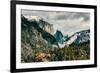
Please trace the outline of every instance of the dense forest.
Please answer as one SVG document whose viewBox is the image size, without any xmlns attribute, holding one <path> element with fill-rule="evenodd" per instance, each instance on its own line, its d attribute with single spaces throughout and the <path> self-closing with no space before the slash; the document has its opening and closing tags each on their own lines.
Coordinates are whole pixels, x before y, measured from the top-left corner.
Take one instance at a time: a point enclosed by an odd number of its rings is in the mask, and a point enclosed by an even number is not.
<svg viewBox="0 0 100 73">
<path fill-rule="evenodd" d="M 90 42 L 89 41 L 81 44 L 73 44 L 75 43 L 72 44 L 68 47 L 65 46 L 64 48 L 58 48 L 50 49 L 40 48 L 36 48 L 30 49 L 32 48 L 26 49 L 22 49 L 22 53 L 21 58 L 22 56 L 21 60 L 22 59 L 21 61 L 24 63 L 25 62 L 29 62 L 27 63 L 32 62 L 42 62 L 57 61 L 64 61 L 65 60 L 66 61 L 71 60 L 69 61 L 74 60 L 83 60 L 90 59 L 90 44 L 89 46 Z"/>
</svg>

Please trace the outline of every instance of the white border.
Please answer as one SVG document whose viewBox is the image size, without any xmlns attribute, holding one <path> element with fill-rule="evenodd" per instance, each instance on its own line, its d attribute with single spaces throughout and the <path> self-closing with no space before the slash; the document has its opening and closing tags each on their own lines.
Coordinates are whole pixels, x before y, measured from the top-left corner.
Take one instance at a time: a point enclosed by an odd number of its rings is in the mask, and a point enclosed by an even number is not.
<svg viewBox="0 0 100 73">
<path fill-rule="evenodd" d="M 94 10 L 92 9 L 76 8 L 64 7 L 56 7 L 46 6 L 42 6 L 28 5 L 16 5 L 16 69 L 31 68 L 47 67 L 61 66 L 65 66 L 80 65 L 85 65 L 94 64 Z M 75 61 L 77 60 L 73 61 L 62 61 L 64 62 L 60 61 L 58 62 L 54 62 L 42 63 L 44 62 L 36 63 L 21 63 L 21 9 L 37 10 L 41 10 L 54 11 L 63 11 L 78 12 L 89 12 L 90 14 L 90 31 L 91 29 L 90 36 L 90 41 L 91 39 L 90 44 L 90 48 L 91 46 L 90 51 L 90 60 L 81 60 Z"/>
</svg>

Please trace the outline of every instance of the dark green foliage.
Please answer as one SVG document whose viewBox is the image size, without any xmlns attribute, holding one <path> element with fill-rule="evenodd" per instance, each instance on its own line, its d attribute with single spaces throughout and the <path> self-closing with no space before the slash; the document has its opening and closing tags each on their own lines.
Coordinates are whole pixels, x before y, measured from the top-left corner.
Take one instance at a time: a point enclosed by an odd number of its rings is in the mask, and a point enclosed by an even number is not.
<svg viewBox="0 0 100 73">
<path fill-rule="evenodd" d="M 47 55 L 48 54 L 50 54 L 50 57 L 46 60 L 51 61 L 66 61 L 71 60 L 69 61 L 74 60 L 85 60 L 90 59 L 90 47 L 89 42 L 87 42 L 79 45 L 73 44 L 68 47 L 67 47 L 60 49 L 61 48 L 50 49 L 46 48 L 48 49 L 39 48 L 31 49 L 26 49 L 22 50 L 22 62 L 36 62 L 35 58 L 35 54 L 39 52 L 41 52 Z"/>
</svg>

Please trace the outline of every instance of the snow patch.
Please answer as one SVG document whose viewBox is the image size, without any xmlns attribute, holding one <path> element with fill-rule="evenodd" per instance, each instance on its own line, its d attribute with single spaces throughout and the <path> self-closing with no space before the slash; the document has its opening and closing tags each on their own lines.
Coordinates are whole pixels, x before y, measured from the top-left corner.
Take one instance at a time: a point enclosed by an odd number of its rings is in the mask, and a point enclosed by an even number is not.
<svg viewBox="0 0 100 73">
<path fill-rule="evenodd" d="M 72 44 L 77 38 L 78 34 L 75 35 L 69 39 L 66 43 L 68 45 Z"/>
</svg>

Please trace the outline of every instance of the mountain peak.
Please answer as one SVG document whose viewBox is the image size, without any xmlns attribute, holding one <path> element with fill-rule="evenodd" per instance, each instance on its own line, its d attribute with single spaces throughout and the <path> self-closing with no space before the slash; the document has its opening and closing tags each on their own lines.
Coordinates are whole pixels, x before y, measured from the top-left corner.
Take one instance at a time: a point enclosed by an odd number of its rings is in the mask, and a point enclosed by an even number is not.
<svg viewBox="0 0 100 73">
<path fill-rule="evenodd" d="M 37 26 L 37 27 L 42 29 L 43 30 L 51 34 L 52 36 L 54 33 L 53 25 L 43 20 L 44 19 L 38 16 L 31 16 L 25 15 L 27 16 L 23 15 L 25 16 L 21 15 L 21 17 L 27 19 L 28 22 L 33 22 L 32 25 Z"/>
<path fill-rule="evenodd" d="M 23 16 L 29 20 L 27 21 L 34 21 L 34 20 L 38 22 L 41 20 L 42 20 L 44 19 L 38 16 L 26 16 L 28 15 L 24 16 L 26 15 Z"/>
<path fill-rule="evenodd" d="M 68 41 L 66 42 L 67 46 L 69 44 L 75 43 L 78 44 L 86 42 L 89 40 L 90 40 L 90 30 L 82 30 L 84 31 L 77 32 L 73 34 L 73 35 L 69 37 Z"/>
<path fill-rule="evenodd" d="M 63 33 L 62 35 L 61 31 L 57 30 L 55 34 L 54 35 L 55 39 L 56 37 L 57 42 L 63 44 Z"/>
</svg>

